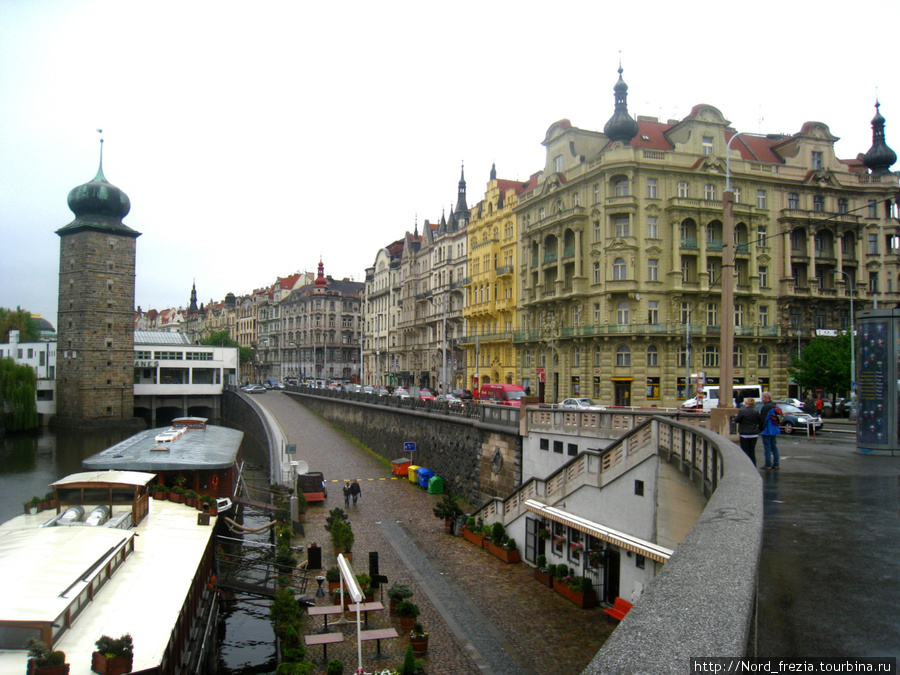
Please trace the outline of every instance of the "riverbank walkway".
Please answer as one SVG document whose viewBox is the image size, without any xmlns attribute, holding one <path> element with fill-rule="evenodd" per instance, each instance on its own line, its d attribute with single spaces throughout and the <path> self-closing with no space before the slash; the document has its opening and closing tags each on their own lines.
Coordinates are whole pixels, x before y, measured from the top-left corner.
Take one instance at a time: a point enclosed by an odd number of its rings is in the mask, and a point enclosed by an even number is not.
<svg viewBox="0 0 900 675">
<path fill-rule="evenodd" d="M 369 551 L 379 551 L 380 571 L 392 582 L 407 583 L 417 592 L 413 600 L 423 610 L 419 618 L 430 635 L 426 673 L 510 673 L 576 675 L 585 667 L 614 628 L 599 609 L 581 610 L 532 579 L 531 568 L 523 564 L 506 565 L 460 538 L 448 536 L 430 510 L 438 498 L 404 480 L 391 480 L 390 463 L 378 458 L 282 393 L 257 397 L 277 420 L 287 443 L 297 443 L 296 459 L 307 460 L 311 471 L 322 471 L 328 481 L 360 479 L 363 498 L 348 510 L 355 534 L 354 560 L 357 571 L 367 571 Z M 900 588 L 895 565 L 896 542 L 900 540 L 900 460 L 856 452 L 852 425 L 843 420 L 826 420 L 827 431 L 814 441 L 798 434 L 780 437 L 781 471 L 763 473 L 765 520 L 759 583 L 759 654 L 766 657 L 900 656 L 900 624 L 895 611 L 900 602 Z M 323 522 L 329 508 L 343 507 L 340 484 L 331 482 L 326 505 L 309 507 L 305 541 L 321 543 L 326 567 L 335 560 Z M 402 661 L 406 638 L 383 643 L 391 658 L 377 664 L 363 657 L 366 668 L 398 665 Z M 329 651 L 329 657 L 342 659 L 347 673 L 356 666 L 355 642 L 349 640 Z"/>
<path fill-rule="evenodd" d="M 421 608 L 419 620 L 430 634 L 426 668 L 427 675 L 507 675 L 577 674 L 583 670 L 615 627 L 599 609 L 582 610 L 533 579 L 530 567 L 522 563 L 508 565 L 461 538 L 445 534 L 443 523 L 431 513 L 440 496 L 430 494 L 405 479 L 392 481 L 391 462 L 379 458 L 286 395 L 271 392 L 254 400 L 271 413 L 287 443 L 297 445 L 295 459 L 307 461 L 311 471 L 321 471 L 330 483 L 326 503 L 308 507 L 304 544 L 317 542 L 322 548 L 324 567 L 334 565 L 335 557 L 324 525 L 329 509 L 344 506 L 341 488 L 344 480 L 360 479 L 362 493 L 357 505 L 346 508 L 355 536 L 353 561 L 356 572 L 368 572 L 368 552 L 378 551 L 380 573 L 387 576 L 389 585 L 395 582 L 408 584 L 416 594 L 411 600 Z M 399 639 L 382 641 L 381 648 L 389 658 L 376 662 L 370 657 L 375 645 L 363 644 L 363 663 L 367 670 L 400 667 L 408 641 L 402 633 Z M 357 663 L 356 644 L 348 627 L 345 642 L 329 646 L 328 657 L 342 659 L 346 673 L 354 671 Z M 386 611 L 371 614 L 376 627 L 400 626 Z M 311 617 L 308 632 L 320 629 L 321 620 Z M 325 667 L 316 665 L 313 673 L 325 673 Z M 319 603 L 330 602 L 330 598 L 318 598 Z"/>
</svg>

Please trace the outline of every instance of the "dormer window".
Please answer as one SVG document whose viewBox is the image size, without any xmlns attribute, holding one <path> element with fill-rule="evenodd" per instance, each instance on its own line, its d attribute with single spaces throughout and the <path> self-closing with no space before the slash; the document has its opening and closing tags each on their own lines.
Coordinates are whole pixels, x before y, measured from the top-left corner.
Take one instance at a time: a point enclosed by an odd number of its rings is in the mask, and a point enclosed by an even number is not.
<svg viewBox="0 0 900 675">
<path fill-rule="evenodd" d="M 702 154 L 706 156 L 711 156 L 713 153 L 713 137 L 703 136 L 702 139 Z"/>
<path fill-rule="evenodd" d="M 811 158 L 812 170 L 821 170 L 824 168 L 823 153 L 820 151 L 813 151 Z"/>
</svg>

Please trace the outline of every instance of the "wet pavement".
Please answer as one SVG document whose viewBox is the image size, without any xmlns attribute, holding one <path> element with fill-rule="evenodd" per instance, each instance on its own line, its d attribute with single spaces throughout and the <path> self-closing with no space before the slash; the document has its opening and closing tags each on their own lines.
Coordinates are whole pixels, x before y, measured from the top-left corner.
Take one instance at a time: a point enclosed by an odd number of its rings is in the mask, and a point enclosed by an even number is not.
<svg viewBox="0 0 900 675">
<path fill-rule="evenodd" d="M 304 545 L 315 541 L 322 546 L 323 566 L 333 565 L 335 558 L 324 524 L 329 508 L 344 507 L 341 486 L 344 480 L 360 479 L 363 493 L 357 505 L 346 509 L 355 535 L 354 570 L 368 571 L 368 552 L 378 551 L 379 572 L 387 576 L 389 585 L 395 582 L 407 583 L 416 593 L 411 600 L 421 608 L 419 619 L 430 636 L 425 668 L 428 674 L 521 674 L 554 673 L 565 675 L 580 673 L 615 627 L 598 608 L 582 610 L 533 579 L 530 567 L 524 564 L 506 564 L 461 538 L 443 533 L 443 523 L 431 511 L 440 498 L 392 474 L 390 462 L 377 456 L 283 394 L 270 393 L 254 400 L 268 409 L 277 420 L 287 443 L 297 445 L 296 455 L 288 459 L 306 460 L 311 471 L 322 471 L 328 481 L 329 496 L 324 506 L 312 505 L 307 512 Z M 401 638 L 381 641 L 381 648 L 389 657 L 378 662 L 372 658 L 377 646 L 372 642 L 362 643 L 363 664 L 368 672 L 401 666 L 408 641 L 398 624 L 386 611 L 369 613 L 372 628 L 396 627 Z M 344 627 L 345 642 L 328 646 L 328 657 L 342 659 L 346 673 L 357 669 L 357 652 L 352 627 Z M 307 618 L 307 635 L 321 629 L 320 617 Z M 321 659 L 322 646 L 310 647 L 307 657 Z M 325 667 L 317 664 L 313 673 L 325 673 Z"/>
<path fill-rule="evenodd" d="M 900 533 L 900 461 L 896 458 L 860 454 L 855 450 L 854 435 L 840 432 L 854 429 L 846 423 L 826 420 L 826 431 L 814 442 L 798 436 L 779 436 L 781 470 L 764 472 L 764 540 L 759 579 L 759 653 L 768 657 L 797 657 L 900 656 L 900 623 L 896 610 L 900 603 L 900 576 L 896 556 Z"/>
<path fill-rule="evenodd" d="M 281 393 L 255 398 L 276 417 L 287 442 L 298 444 L 295 458 L 307 461 L 311 471 L 322 471 L 330 483 L 327 505 L 309 507 L 305 541 L 322 544 L 324 566 L 335 564 L 324 522 L 328 509 L 343 505 L 342 480 L 361 479 L 362 499 L 347 509 L 356 538 L 354 558 L 356 571 L 367 571 L 369 551 L 378 551 L 381 574 L 412 587 L 430 640 L 425 666 L 429 674 L 551 673 L 571 675 L 581 672 L 614 628 L 599 609 L 581 610 L 531 578 L 531 568 L 523 564 L 508 565 L 463 540 L 443 533 L 443 524 L 430 511 L 439 498 L 391 474 L 391 465 Z M 852 434 L 835 431 L 822 433 L 815 442 L 795 435 L 780 437 L 781 470 L 763 473 L 765 512 L 764 541 L 759 580 L 759 654 L 772 657 L 839 656 L 897 656 L 900 652 L 900 624 L 896 612 L 900 597 L 895 551 L 900 537 L 900 460 L 856 453 Z M 408 640 L 401 638 L 381 642 L 388 659 L 374 662 L 375 644 L 363 643 L 363 664 L 369 671 L 401 664 Z M 356 647 L 350 628 L 344 628 L 345 643 L 328 647 L 329 658 L 341 658 L 348 673 L 356 667 Z M 373 627 L 400 627 L 385 611 L 371 614 Z M 825 426 L 850 432 L 851 427 L 834 421 Z M 315 632 L 320 626 L 318 618 L 309 622 L 308 633 Z M 321 647 L 312 647 L 308 657 L 321 658 Z M 324 666 L 316 666 L 315 673 L 324 673 Z"/>
</svg>

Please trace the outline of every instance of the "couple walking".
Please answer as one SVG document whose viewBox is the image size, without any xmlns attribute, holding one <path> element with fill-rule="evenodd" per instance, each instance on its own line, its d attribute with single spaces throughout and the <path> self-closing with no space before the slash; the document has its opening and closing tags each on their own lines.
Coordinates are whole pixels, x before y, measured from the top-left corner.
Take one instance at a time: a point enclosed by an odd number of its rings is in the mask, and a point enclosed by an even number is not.
<svg viewBox="0 0 900 675">
<path fill-rule="evenodd" d="M 346 480 L 343 490 L 344 499 L 346 508 L 350 506 L 350 498 L 355 506 L 361 494 L 361 490 L 358 479 L 354 479 L 352 484 Z"/>
<path fill-rule="evenodd" d="M 776 438 L 780 433 L 780 426 L 773 418 L 773 413 L 776 407 L 768 391 L 762 393 L 762 407 L 758 412 L 755 408 L 755 401 L 752 397 L 744 399 L 744 406 L 738 412 L 735 418 L 737 424 L 741 448 L 750 458 L 756 467 L 755 445 L 758 437 L 762 435 L 765 458 L 764 470 L 779 470 L 780 458 Z"/>
</svg>

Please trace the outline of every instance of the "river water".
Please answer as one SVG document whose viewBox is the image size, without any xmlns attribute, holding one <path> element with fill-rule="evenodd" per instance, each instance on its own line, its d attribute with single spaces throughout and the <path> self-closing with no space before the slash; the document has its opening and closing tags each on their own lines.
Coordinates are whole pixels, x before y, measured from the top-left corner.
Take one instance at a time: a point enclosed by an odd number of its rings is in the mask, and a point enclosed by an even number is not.
<svg viewBox="0 0 900 675">
<path fill-rule="evenodd" d="M 130 436 L 131 432 L 105 430 L 88 432 L 42 430 L 38 433 L 8 436 L 0 440 L 0 523 L 24 512 L 24 503 L 34 496 L 43 496 L 50 490 L 49 485 L 63 476 L 82 471 L 82 460 Z M 248 596 L 226 597 L 220 605 L 220 619 L 218 627 L 218 675 L 262 675 L 274 672 L 276 667 L 273 632 L 269 619 L 269 600 Z M 243 525 L 252 528 L 259 527 L 270 521 L 267 515 L 249 508 L 244 511 Z M 265 467 L 245 469 L 245 476 L 249 482 L 269 483 Z M 265 536 L 248 535 L 247 539 L 268 540 Z M 258 553 L 251 551 L 245 555 L 254 556 Z M 245 545 L 242 550 L 252 549 Z"/>
</svg>

